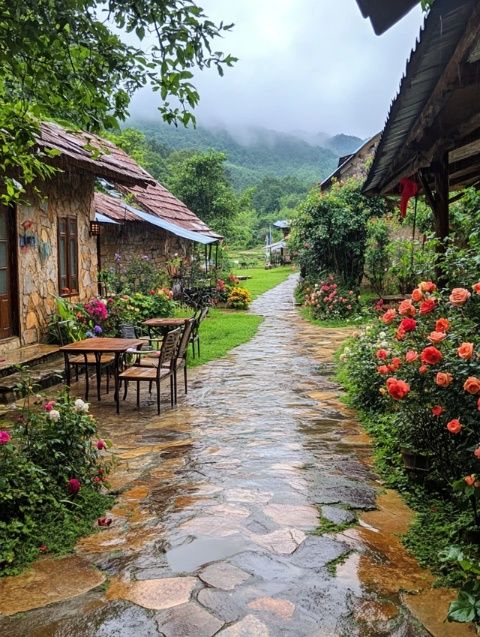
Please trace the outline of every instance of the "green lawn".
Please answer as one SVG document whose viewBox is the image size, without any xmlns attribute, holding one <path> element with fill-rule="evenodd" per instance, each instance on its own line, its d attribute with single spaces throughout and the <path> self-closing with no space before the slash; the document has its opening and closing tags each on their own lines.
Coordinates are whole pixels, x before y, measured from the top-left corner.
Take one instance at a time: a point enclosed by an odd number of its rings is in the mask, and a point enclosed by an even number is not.
<svg viewBox="0 0 480 637">
<path fill-rule="evenodd" d="M 255 334 L 263 318 L 260 316 L 242 311 L 211 309 L 207 317 L 201 325 L 200 329 L 201 351 L 201 357 L 193 359 L 189 349 L 189 366 L 193 367 L 223 357 L 233 348 L 250 340 Z"/>
<path fill-rule="evenodd" d="M 282 266 L 270 269 L 260 268 L 252 268 L 233 271 L 238 276 L 248 276 L 252 278 L 244 281 L 240 281 L 239 285 L 249 290 L 251 293 L 254 299 L 258 296 L 286 280 L 293 271 L 291 266 Z"/>
</svg>

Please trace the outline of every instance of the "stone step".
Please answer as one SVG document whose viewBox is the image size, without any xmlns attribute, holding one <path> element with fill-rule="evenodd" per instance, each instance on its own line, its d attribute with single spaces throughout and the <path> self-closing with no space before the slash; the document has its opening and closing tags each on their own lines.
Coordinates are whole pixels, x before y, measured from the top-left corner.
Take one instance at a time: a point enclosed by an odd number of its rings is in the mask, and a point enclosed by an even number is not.
<svg viewBox="0 0 480 637">
<path fill-rule="evenodd" d="M 37 362 L 32 366 L 29 365 L 32 381 L 38 392 L 41 392 L 48 388 L 63 382 L 65 377 L 64 370 L 64 358 L 57 353 L 42 362 Z M 0 404 L 7 404 L 15 401 L 18 397 L 15 390 L 18 385 L 22 380 L 23 374 L 14 368 L 13 372 L 0 378 Z"/>
<path fill-rule="evenodd" d="M 37 344 L 16 348 L 15 350 L 6 352 L 0 355 L 0 378 L 2 378 L 17 373 L 19 365 L 26 365 L 31 368 L 60 357 L 59 349 L 59 345 Z"/>
</svg>

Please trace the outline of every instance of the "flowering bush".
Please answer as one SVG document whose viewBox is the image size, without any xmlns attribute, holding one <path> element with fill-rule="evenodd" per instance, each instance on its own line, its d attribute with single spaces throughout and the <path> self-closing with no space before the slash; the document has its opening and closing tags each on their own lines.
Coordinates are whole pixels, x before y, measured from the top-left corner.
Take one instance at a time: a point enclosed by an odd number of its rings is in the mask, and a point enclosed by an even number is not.
<svg viewBox="0 0 480 637">
<path fill-rule="evenodd" d="M 336 282 L 334 275 L 330 275 L 318 283 L 313 289 L 308 290 L 305 296 L 304 303 L 307 307 L 311 307 L 313 316 L 318 319 L 346 318 L 355 314 L 359 308 L 358 299 L 353 290 L 342 289 Z"/>
<path fill-rule="evenodd" d="M 23 396 L 23 402 L 16 412 L 16 421 L 10 431 L 0 431 L 0 571 L 2 575 L 13 573 L 43 552 L 63 552 L 73 547 L 77 537 L 90 531 L 94 520 L 109 507 L 111 500 L 103 491 L 111 463 L 106 453 L 107 442 L 98 440 L 95 420 L 89 413 L 89 404 L 79 399 L 74 401 L 65 394 L 54 400 L 45 401 L 40 395 L 34 395 L 31 381 L 27 375 L 18 388 Z"/>
<path fill-rule="evenodd" d="M 173 316 L 177 304 L 172 299 L 173 295 L 171 290 L 167 288 L 151 289 L 148 294 L 136 293 L 129 295 L 120 295 L 112 296 L 107 299 L 107 305 L 110 315 L 109 329 L 114 333 L 118 333 L 118 326 L 123 323 L 131 323 L 136 325 L 149 318 Z"/>
<path fill-rule="evenodd" d="M 250 302 L 251 304 L 252 298 L 250 293 L 247 289 L 240 287 L 233 287 L 230 291 L 227 298 L 227 307 L 234 309 L 239 309 L 241 310 L 248 309 Z"/>
</svg>

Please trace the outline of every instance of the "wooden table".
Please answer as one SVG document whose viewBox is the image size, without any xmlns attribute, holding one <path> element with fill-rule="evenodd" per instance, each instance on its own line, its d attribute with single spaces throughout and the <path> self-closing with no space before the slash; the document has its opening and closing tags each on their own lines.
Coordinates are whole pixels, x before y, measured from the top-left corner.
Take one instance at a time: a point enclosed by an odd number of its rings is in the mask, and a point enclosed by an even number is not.
<svg viewBox="0 0 480 637">
<path fill-rule="evenodd" d="M 97 381 L 97 396 L 100 401 L 101 367 L 101 358 L 102 354 L 114 354 L 114 375 L 115 391 L 114 398 L 117 399 L 119 389 L 118 384 L 119 364 L 120 356 L 126 352 L 129 348 L 136 348 L 144 342 L 139 339 L 131 339 L 99 337 L 95 338 L 90 338 L 65 345 L 60 348 L 64 355 L 65 362 L 66 382 L 67 386 L 70 387 L 71 381 L 70 366 L 68 360 L 69 354 L 92 354 L 95 356 Z M 88 369 L 86 371 L 87 395 L 88 393 Z M 119 411 L 117 400 L 117 414 Z"/>
<path fill-rule="evenodd" d="M 156 338 L 153 332 L 155 331 L 160 332 L 162 338 L 167 332 L 183 326 L 190 317 L 167 317 L 165 318 L 153 318 L 145 320 L 143 323 L 148 329 L 149 338 L 151 342 L 160 341 L 160 337 Z"/>
</svg>

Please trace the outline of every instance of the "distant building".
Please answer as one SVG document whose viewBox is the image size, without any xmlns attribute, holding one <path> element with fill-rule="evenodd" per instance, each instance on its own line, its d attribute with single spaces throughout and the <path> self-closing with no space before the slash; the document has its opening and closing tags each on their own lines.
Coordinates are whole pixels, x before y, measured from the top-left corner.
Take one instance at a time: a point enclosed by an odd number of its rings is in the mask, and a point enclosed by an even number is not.
<svg viewBox="0 0 480 637">
<path fill-rule="evenodd" d="M 339 158 L 338 166 L 335 171 L 328 176 L 320 185 L 321 191 L 328 191 L 335 182 L 342 182 L 352 177 L 357 178 L 365 179 L 368 173 L 368 160 L 373 158 L 381 137 L 381 131 L 364 142 L 356 152 Z"/>
<path fill-rule="evenodd" d="M 276 242 L 272 242 L 271 234 L 267 237 L 265 251 L 266 263 L 271 266 L 287 264 L 291 262 L 291 257 L 287 245 L 287 240 L 290 232 L 291 226 L 290 222 L 287 220 L 280 220 L 273 223 L 273 226 L 281 230 L 284 237 L 282 240 Z"/>
</svg>

